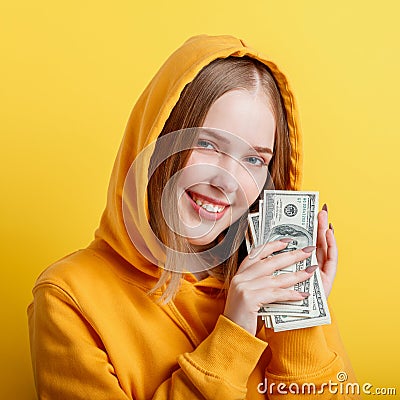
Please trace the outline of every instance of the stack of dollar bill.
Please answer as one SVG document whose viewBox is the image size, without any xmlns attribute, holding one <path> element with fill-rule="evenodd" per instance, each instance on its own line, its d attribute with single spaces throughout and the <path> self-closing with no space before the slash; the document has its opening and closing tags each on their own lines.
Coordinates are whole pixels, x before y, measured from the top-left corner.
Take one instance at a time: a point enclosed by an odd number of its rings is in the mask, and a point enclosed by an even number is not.
<svg viewBox="0 0 400 400">
<path fill-rule="evenodd" d="M 260 251 L 263 244 L 284 238 L 293 239 L 283 251 L 285 252 L 308 246 L 316 246 L 317 235 L 319 192 L 270 190 L 264 190 L 263 198 L 259 203 L 259 211 L 255 213 L 250 213 L 248 217 L 249 223 L 246 239 L 248 253 L 254 246 Z M 259 309 L 258 315 L 265 321 L 265 325 L 275 331 L 283 331 L 327 324 L 331 323 L 330 316 L 321 279 L 320 271 L 318 267 L 311 278 L 293 286 L 294 290 L 310 293 L 310 296 L 300 301 L 292 301 L 266 304 Z M 314 250 L 310 257 L 305 260 L 275 272 L 276 275 L 298 271 L 317 264 L 317 259 Z"/>
</svg>

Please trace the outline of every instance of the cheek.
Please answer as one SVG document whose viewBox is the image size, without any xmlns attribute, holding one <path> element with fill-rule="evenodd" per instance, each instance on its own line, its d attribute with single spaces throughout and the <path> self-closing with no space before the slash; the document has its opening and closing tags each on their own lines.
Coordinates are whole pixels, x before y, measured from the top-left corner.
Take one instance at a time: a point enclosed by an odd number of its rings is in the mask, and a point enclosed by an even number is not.
<svg viewBox="0 0 400 400">
<path fill-rule="evenodd" d="M 177 176 L 178 187 L 181 189 L 186 189 L 193 185 L 194 185 L 206 179 L 207 175 L 204 166 L 201 159 L 197 156 L 193 152 L 186 163 L 184 167 L 177 173 L 176 178 Z"/>
<path fill-rule="evenodd" d="M 247 171 L 242 174 L 238 175 L 238 181 L 242 188 L 244 193 L 246 194 L 248 205 L 251 205 L 258 197 L 262 191 L 267 178 L 268 171 L 264 169 L 259 169 L 261 170 L 256 170 L 251 173 Z"/>
<path fill-rule="evenodd" d="M 255 182 L 251 182 L 248 178 L 244 181 L 240 182 L 244 192 L 246 195 L 246 199 L 247 207 L 248 207 L 256 200 L 260 193 L 261 189 L 258 185 L 255 184 Z"/>
<path fill-rule="evenodd" d="M 185 165 L 179 173 L 180 175 L 179 179 L 180 185 L 187 186 L 191 184 L 193 185 L 197 183 L 206 182 L 209 178 L 215 174 L 215 168 L 216 162 L 215 158 L 211 154 L 200 154 L 195 151 L 193 151 Z"/>
<path fill-rule="evenodd" d="M 193 150 L 187 161 L 185 165 L 185 167 L 192 167 L 192 168 L 199 164 L 200 165 L 208 164 L 213 165 L 217 162 L 217 158 L 213 152 L 205 152 L 203 153 L 199 151 Z"/>
</svg>

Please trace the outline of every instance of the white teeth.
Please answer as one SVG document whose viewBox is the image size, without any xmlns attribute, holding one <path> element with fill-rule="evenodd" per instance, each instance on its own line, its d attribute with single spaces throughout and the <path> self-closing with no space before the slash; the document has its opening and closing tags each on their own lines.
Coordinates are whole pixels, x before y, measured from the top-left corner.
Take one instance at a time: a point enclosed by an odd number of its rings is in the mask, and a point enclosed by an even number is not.
<svg viewBox="0 0 400 400">
<path fill-rule="evenodd" d="M 203 208 L 210 212 L 216 212 L 216 210 L 212 205 L 208 204 L 204 204 L 203 206 L 202 204 L 202 208 Z"/>
<path fill-rule="evenodd" d="M 222 212 L 224 210 L 225 206 L 220 206 L 214 205 L 207 203 L 203 204 L 203 203 L 201 200 L 192 198 L 193 199 L 197 205 L 198 205 L 209 212 L 218 213 Z"/>
<path fill-rule="evenodd" d="M 214 206 L 210 204 L 203 204 L 201 207 L 205 209 L 210 212 L 216 213 L 217 212 L 221 212 L 224 208 L 225 207 L 215 206 Z"/>
</svg>

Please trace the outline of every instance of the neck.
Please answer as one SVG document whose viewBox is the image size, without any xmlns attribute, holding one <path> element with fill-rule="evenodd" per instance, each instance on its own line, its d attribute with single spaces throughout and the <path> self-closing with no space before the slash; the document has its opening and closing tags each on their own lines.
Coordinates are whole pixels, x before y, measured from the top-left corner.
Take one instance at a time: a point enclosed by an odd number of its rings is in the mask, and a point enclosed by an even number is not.
<svg viewBox="0 0 400 400">
<path fill-rule="evenodd" d="M 204 279 L 209 276 L 209 275 L 207 271 L 200 271 L 202 272 L 193 273 L 193 274 L 196 278 L 199 281 Z"/>
</svg>

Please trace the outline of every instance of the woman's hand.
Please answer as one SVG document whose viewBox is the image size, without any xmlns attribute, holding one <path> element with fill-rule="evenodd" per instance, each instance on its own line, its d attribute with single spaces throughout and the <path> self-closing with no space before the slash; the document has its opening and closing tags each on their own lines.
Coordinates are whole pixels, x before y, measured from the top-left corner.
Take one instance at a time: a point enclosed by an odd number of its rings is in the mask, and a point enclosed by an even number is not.
<svg viewBox="0 0 400 400">
<path fill-rule="evenodd" d="M 331 291 L 336 273 L 338 258 L 338 251 L 332 225 L 328 224 L 328 213 L 326 205 L 324 205 L 322 210 L 318 214 L 318 222 L 317 245 L 316 255 L 326 296 L 327 298 Z"/>
<path fill-rule="evenodd" d="M 288 240 L 283 239 L 260 246 L 252 250 L 248 256 L 244 259 L 232 280 L 228 291 L 224 314 L 228 318 L 254 335 L 256 334 L 257 322 L 257 313 L 262 304 L 266 304 L 279 301 L 294 301 L 302 300 L 310 294 L 298 292 L 288 288 L 311 277 L 317 266 L 310 266 L 305 270 L 273 276 L 275 271 L 286 267 L 306 259 L 310 256 L 315 247 L 309 247 L 288 252 L 285 252 L 271 256 L 275 252 L 282 250 L 288 245 Z"/>
</svg>

